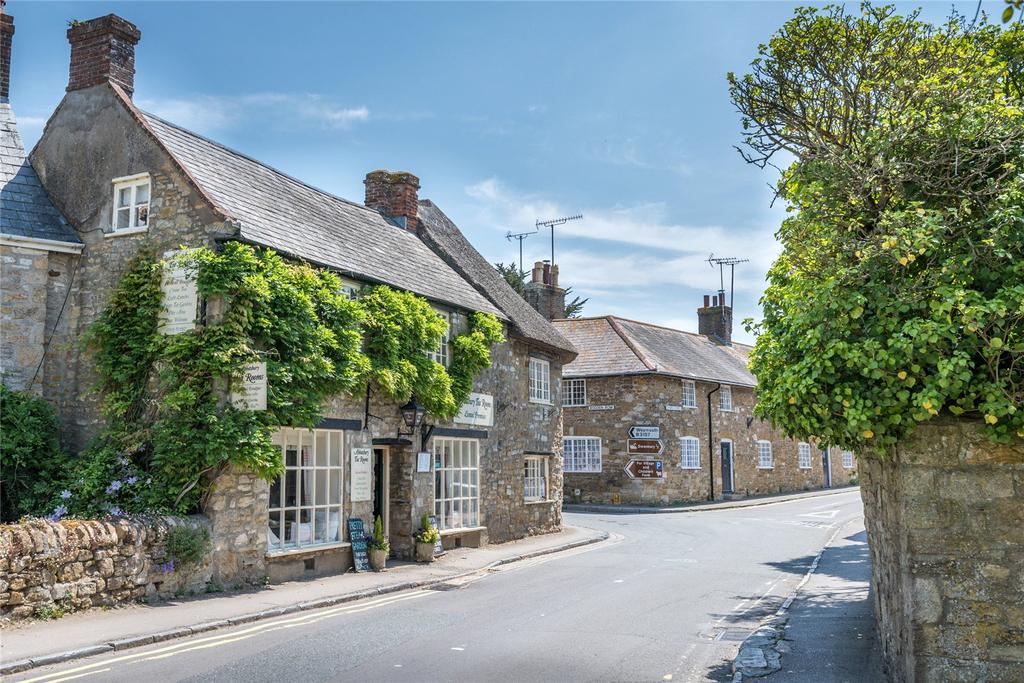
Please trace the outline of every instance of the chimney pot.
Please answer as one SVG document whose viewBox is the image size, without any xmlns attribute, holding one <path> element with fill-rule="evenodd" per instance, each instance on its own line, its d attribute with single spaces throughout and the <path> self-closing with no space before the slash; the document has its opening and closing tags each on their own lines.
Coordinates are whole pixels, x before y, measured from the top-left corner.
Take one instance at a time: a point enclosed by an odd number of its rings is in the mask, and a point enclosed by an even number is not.
<svg viewBox="0 0 1024 683">
<path fill-rule="evenodd" d="M 135 59 L 135 47 L 141 36 L 139 29 L 130 22 L 114 14 L 76 23 L 67 30 L 67 37 L 71 45 L 71 54 L 68 91 L 88 88 L 105 82 L 116 83 L 130 98 L 134 89 Z"/>
<path fill-rule="evenodd" d="M 12 41 L 15 30 L 12 16 L 4 12 L 0 14 L 0 99 L 7 100 L 9 96 Z"/>
<path fill-rule="evenodd" d="M 384 170 L 377 170 L 367 174 L 364 181 L 365 189 L 365 206 L 376 210 L 386 217 L 403 220 L 405 229 L 415 233 L 417 229 L 418 201 L 418 191 L 420 184 L 418 177 L 409 172 L 392 172 Z"/>
<path fill-rule="evenodd" d="M 703 298 L 703 307 L 707 308 L 708 307 L 710 306 L 710 296 L 708 295 L 704 295 Z"/>
<path fill-rule="evenodd" d="M 544 262 L 540 261 L 536 261 L 532 270 L 531 280 L 535 283 L 544 284 Z"/>
</svg>

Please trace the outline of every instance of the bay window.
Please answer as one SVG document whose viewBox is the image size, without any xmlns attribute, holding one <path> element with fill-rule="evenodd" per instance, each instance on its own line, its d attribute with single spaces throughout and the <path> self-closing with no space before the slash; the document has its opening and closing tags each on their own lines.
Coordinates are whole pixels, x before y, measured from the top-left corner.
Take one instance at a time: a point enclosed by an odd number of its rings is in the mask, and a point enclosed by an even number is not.
<svg viewBox="0 0 1024 683">
<path fill-rule="evenodd" d="M 268 532 L 268 552 L 278 552 L 341 542 L 343 538 L 342 522 L 343 486 L 343 457 L 344 433 L 339 430 L 312 430 L 281 428 L 273 435 L 272 440 L 281 450 L 285 468 L 284 473 L 272 483 L 270 490 Z"/>
<path fill-rule="evenodd" d="M 440 530 L 480 527 L 479 502 L 479 441 L 474 439 L 434 438 L 433 443 L 434 475 L 435 479 L 434 511 Z"/>
</svg>

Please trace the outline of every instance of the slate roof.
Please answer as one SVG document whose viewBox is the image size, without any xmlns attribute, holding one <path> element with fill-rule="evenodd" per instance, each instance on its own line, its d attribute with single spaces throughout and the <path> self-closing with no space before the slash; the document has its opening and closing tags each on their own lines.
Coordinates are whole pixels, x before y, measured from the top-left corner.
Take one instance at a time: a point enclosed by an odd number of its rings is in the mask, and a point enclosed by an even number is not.
<svg viewBox="0 0 1024 683">
<path fill-rule="evenodd" d="M 0 100 L 0 234 L 12 236 L 81 244 L 77 234 L 53 205 L 27 158 L 11 105 L 5 100 Z"/>
<path fill-rule="evenodd" d="M 139 112 L 152 133 L 223 213 L 238 225 L 238 239 L 265 246 L 365 281 L 383 283 L 416 293 L 435 301 L 466 309 L 492 313 L 503 319 L 508 318 L 447 264 L 415 235 L 388 222 L 376 211 L 317 189 L 235 151 L 145 112 Z"/>
<path fill-rule="evenodd" d="M 719 345 L 701 335 L 611 316 L 596 318 L 569 319 L 553 321 L 555 326 L 580 351 L 577 359 L 563 368 L 565 378 L 630 374 L 657 374 L 750 387 L 756 386 L 756 380 L 747 368 L 746 352 L 750 347 L 738 348 Z"/>
<path fill-rule="evenodd" d="M 550 322 L 523 299 L 470 243 L 459 229 L 439 207 L 429 200 L 423 200 L 418 203 L 419 235 L 465 278 L 508 316 L 520 336 L 563 354 L 576 354 L 576 349 Z"/>
</svg>

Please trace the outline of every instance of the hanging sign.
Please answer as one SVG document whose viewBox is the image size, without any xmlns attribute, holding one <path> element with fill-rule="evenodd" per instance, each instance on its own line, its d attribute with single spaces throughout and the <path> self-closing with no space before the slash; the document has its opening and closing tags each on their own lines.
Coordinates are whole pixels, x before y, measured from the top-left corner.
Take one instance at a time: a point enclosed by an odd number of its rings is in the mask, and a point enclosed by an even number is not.
<svg viewBox="0 0 1024 683">
<path fill-rule="evenodd" d="M 633 425 L 628 431 L 628 436 L 632 439 L 661 439 L 660 426 L 644 425 Z"/>
<path fill-rule="evenodd" d="M 372 459 L 372 448 L 351 448 L 351 455 L 350 481 L 351 489 L 351 502 L 364 502 L 372 500 L 373 492 Z"/>
<path fill-rule="evenodd" d="M 629 478 L 646 480 L 653 479 L 660 479 L 664 478 L 664 469 L 662 460 L 640 460 L 630 459 L 624 469 Z"/>
<path fill-rule="evenodd" d="M 182 250 L 165 252 L 161 284 L 163 309 L 160 316 L 159 331 L 165 335 L 175 335 L 195 328 L 199 303 L 197 285 L 194 271 L 183 267 L 174 261 L 174 257 L 184 252 Z"/>
<path fill-rule="evenodd" d="M 479 426 L 493 426 L 493 411 L 494 403 L 492 394 L 470 393 L 467 399 L 453 420 L 455 423 Z"/>
<path fill-rule="evenodd" d="M 243 365 L 240 389 L 233 389 L 231 393 L 231 401 L 233 406 L 241 410 L 258 411 L 263 411 L 267 409 L 267 373 L 265 361 Z"/>
<path fill-rule="evenodd" d="M 659 439 L 627 439 L 627 454 L 656 455 L 663 453 L 663 442 Z"/>
<path fill-rule="evenodd" d="M 351 548 L 354 569 L 357 572 L 371 571 L 368 553 L 368 541 L 365 531 L 362 519 L 356 518 L 348 518 L 347 523 Z"/>
</svg>

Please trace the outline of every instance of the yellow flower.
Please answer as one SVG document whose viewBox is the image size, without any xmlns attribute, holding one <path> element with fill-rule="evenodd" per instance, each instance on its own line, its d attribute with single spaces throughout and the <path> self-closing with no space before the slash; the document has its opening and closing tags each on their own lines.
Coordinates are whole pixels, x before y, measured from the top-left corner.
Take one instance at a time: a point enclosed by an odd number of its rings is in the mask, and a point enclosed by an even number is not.
<svg viewBox="0 0 1024 683">
<path fill-rule="evenodd" d="M 842 404 L 843 404 L 844 407 L 850 407 L 850 402 L 847 400 L 843 400 Z"/>
<path fill-rule="evenodd" d="M 908 261 L 909 260 L 905 257 L 901 257 L 899 260 L 899 263 L 904 266 L 907 265 Z"/>
<path fill-rule="evenodd" d="M 862 434 L 864 438 L 869 439 L 873 438 L 874 435 L 872 430 L 868 429 L 870 430 L 863 430 Z"/>
<path fill-rule="evenodd" d="M 990 414 L 986 414 L 984 420 L 985 418 L 986 423 L 993 425 L 998 422 L 998 417 L 994 415 Z"/>
<path fill-rule="evenodd" d="M 796 398 L 791 396 L 790 398 L 789 396 L 788 403 L 791 405 L 797 404 L 795 403 L 797 402 Z"/>
<path fill-rule="evenodd" d="M 930 400 L 926 400 L 923 404 L 923 406 L 925 409 L 930 411 L 932 408 L 932 404 Z"/>
<path fill-rule="evenodd" d="M 857 250 L 856 252 L 855 250 L 855 255 L 857 258 L 861 258 L 862 254 L 863 253 L 859 250 Z"/>
<path fill-rule="evenodd" d="M 900 371 L 897 376 L 900 380 L 904 380 L 908 377 L 906 371 Z"/>
</svg>

